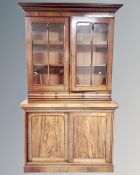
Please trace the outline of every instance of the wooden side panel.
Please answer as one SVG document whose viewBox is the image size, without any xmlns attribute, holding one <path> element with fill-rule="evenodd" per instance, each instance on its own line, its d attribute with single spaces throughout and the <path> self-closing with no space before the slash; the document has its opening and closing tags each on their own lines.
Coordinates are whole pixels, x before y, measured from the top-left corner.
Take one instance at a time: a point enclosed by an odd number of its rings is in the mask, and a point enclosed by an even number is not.
<svg viewBox="0 0 140 175">
<path fill-rule="evenodd" d="M 61 114 L 57 113 L 53 114 L 53 113 L 34 113 L 30 114 L 29 115 L 28 123 L 29 121 L 28 135 L 28 141 L 29 145 L 28 146 L 28 155 L 29 161 L 34 162 L 58 162 L 66 160 L 67 152 L 66 154 L 67 147 L 66 149 L 67 144 L 66 137 L 66 126 L 67 118 L 65 114 Z"/>
<path fill-rule="evenodd" d="M 92 113 L 88 112 L 90 113 L 72 113 L 71 124 L 71 131 L 73 127 L 73 136 L 71 137 L 71 141 L 70 145 L 72 153 L 70 161 L 73 162 L 86 163 L 106 163 L 106 162 L 110 163 L 112 159 L 111 160 L 112 154 L 112 149 L 111 145 L 112 141 L 112 133 L 111 116 L 106 113 Z"/>
</svg>

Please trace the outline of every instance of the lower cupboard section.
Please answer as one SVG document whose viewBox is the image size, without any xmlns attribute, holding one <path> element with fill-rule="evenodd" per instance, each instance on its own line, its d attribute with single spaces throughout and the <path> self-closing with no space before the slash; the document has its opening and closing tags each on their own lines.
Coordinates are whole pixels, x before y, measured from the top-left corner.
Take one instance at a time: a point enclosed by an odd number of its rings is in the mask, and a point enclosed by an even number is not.
<svg viewBox="0 0 140 175">
<path fill-rule="evenodd" d="M 25 139 L 26 143 L 25 148 L 25 158 L 26 156 L 25 172 L 82 172 L 94 171 L 96 172 L 113 171 L 112 158 L 113 129 L 113 112 L 85 112 L 32 112 L 26 113 L 25 118 Z"/>
</svg>

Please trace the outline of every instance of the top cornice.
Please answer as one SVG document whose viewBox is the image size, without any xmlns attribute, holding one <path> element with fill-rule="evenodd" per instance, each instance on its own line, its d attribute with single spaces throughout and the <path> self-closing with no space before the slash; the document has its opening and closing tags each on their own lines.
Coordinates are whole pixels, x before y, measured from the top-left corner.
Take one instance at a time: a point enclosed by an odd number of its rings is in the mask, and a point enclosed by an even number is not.
<svg viewBox="0 0 140 175">
<path fill-rule="evenodd" d="M 119 8 L 123 6 L 123 4 L 110 4 L 94 3 L 18 3 L 18 4 L 25 12 L 34 11 L 58 11 L 58 12 L 62 11 L 77 12 L 110 12 L 115 13 Z"/>
</svg>

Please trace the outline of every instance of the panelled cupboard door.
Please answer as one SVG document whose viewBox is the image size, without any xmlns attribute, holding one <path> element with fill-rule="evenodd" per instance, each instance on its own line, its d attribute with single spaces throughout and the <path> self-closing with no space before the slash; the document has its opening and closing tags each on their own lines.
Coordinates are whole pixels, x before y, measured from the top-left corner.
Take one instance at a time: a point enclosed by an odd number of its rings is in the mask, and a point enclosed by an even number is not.
<svg viewBox="0 0 140 175">
<path fill-rule="evenodd" d="M 114 18 L 90 17 L 72 17 L 71 20 L 71 40 L 70 38 L 71 46 L 71 58 L 72 56 L 71 63 L 72 67 L 71 68 L 71 80 L 72 78 L 71 86 L 71 90 L 74 91 L 83 91 L 106 90 L 111 90 L 112 61 L 113 35 L 113 30 Z"/>
<path fill-rule="evenodd" d="M 29 91 L 68 91 L 69 87 L 69 83 L 68 79 L 69 75 L 69 23 L 68 18 L 48 17 L 26 17 L 26 35 L 27 53 L 28 75 L 28 85 Z"/>
<path fill-rule="evenodd" d="M 111 113 L 104 113 L 82 112 L 80 113 L 76 112 L 74 113 L 70 113 L 69 122 L 69 162 L 80 163 L 111 163 L 112 161 L 112 153 L 113 125 L 113 114 Z"/>
<path fill-rule="evenodd" d="M 47 162 L 62 162 L 67 161 L 67 114 L 63 113 L 29 113 L 27 117 L 28 117 L 28 149 L 27 147 L 28 153 L 28 162 Z"/>
</svg>

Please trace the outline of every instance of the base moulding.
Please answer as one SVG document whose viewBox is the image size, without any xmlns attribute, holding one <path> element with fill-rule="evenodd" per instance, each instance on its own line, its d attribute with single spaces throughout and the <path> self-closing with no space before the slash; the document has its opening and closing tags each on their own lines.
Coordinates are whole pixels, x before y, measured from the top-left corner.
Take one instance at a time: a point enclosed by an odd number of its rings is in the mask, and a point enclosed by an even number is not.
<svg viewBox="0 0 140 175">
<path fill-rule="evenodd" d="M 24 171 L 25 173 L 34 172 L 113 172 L 114 170 L 114 168 L 112 164 L 102 164 L 86 165 L 70 164 L 61 165 L 55 164 L 44 164 L 42 165 L 25 165 L 24 167 Z"/>
</svg>

